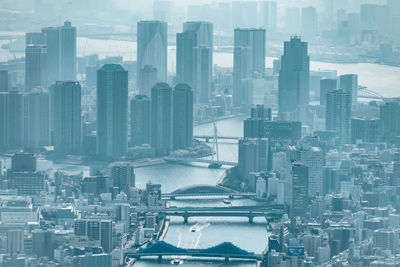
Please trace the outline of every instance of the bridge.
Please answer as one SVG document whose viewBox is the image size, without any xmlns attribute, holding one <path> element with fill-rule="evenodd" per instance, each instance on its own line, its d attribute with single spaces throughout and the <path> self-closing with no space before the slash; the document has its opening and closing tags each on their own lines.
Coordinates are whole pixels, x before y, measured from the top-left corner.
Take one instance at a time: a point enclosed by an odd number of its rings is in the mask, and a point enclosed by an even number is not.
<svg viewBox="0 0 400 267">
<path fill-rule="evenodd" d="M 234 190 L 222 186 L 202 185 L 194 185 L 179 189 L 173 192 L 166 194 L 162 194 L 162 199 L 174 199 L 182 197 L 182 198 L 199 197 L 231 197 L 229 198 L 237 197 L 248 198 L 252 197 L 256 195 L 255 193 L 246 193 L 238 192 Z"/>
<path fill-rule="evenodd" d="M 163 216 L 178 217 L 183 217 L 184 223 L 188 223 L 189 217 L 247 217 L 250 223 L 252 223 L 254 218 L 259 217 L 269 218 L 274 219 L 279 219 L 286 213 L 281 204 L 267 207 L 263 206 L 248 206 L 212 207 L 182 207 L 160 208 L 154 208 L 147 210 L 142 211 L 138 210 L 136 212 L 142 213 L 151 212 L 155 212 Z"/>
<path fill-rule="evenodd" d="M 252 260 L 256 261 L 262 259 L 262 255 L 249 252 L 238 247 L 229 242 L 225 242 L 215 246 L 209 248 L 201 249 L 192 249 L 180 248 L 167 243 L 163 241 L 159 241 L 152 244 L 145 248 L 142 248 L 135 251 L 128 251 L 124 253 L 124 258 L 134 258 L 139 259 L 142 257 L 158 257 L 158 260 L 161 261 L 163 256 L 189 256 L 194 257 L 217 258 L 224 258 L 226 262 L 232 259 L 237 259 Z"/>
<path fill-rule="evenodd" d="M 364 86 L 360 86 L 358 90 L 358 98 L 366 99 L 370 99 L 381 100 L 385 101 L 388 98 L 386 98 L 380 94 L 375 91 L 371 90 Z"/>
<path fill-rule="evenodd" d="M 197 158 L 190 158 L 172 157 L 165 157 L 164 159 L 167 161 L 175 163 L 187 164 L 194 163 L 208 163 L 206 164 L 218 163 L 222 165 L 231 166 L 235 166 L 239 163 L 235 162 L 223 161 L 216 161 L 211 159 Z"/>
<path fill-rule="evenodd" d="M 208 142 L 213 139 L 214 139 L 214 136 L 202 135 L 197 135 L 193 136 L 193 138 L 198 139 L 203 139 L 207 141 L 205 142 Z M 239 140 L 240 138 L 241 137 L 225 136 L 217 136 L 218 140 Z"/>
</svg>

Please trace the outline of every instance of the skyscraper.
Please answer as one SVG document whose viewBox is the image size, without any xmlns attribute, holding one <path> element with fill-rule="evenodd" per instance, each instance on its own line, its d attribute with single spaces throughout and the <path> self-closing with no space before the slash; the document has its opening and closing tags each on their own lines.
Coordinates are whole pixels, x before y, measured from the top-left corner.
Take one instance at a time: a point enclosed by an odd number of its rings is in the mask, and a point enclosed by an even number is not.
<svg viewBox="0 0 400 267">
<path fill-rule="evenodd" d="M 151 141 L 151 145 L 155 150 L 158 156 L 168 155 L 171 151 L 173 147 L 173 95 L 171 87 L 165 83 L 158 83 L 152 88 L 151 107 L 151 117 L 152 115 L 151 124 L 151 134 L 152 138 Z"/>
<path fill-rule="evenodd" d="M 308 196 L 312 197 L 316 195 L 323 196 L 323 176 L 324 154 L 320 147 L 312 146 L 307 143 L 301 143 L 298 147 L 290 146 L 287 151 L 287 157 L 290 162 L 295 162 L 293 161 L 302 162 L 308 169 L 308 182 L 307 186 L 308 192 Z"/>
<path fill-rule="evenodd" d="M 112 227 L 113 221 L 111 220 L 104 220 L 100 222 L 100 243 L 106 253 L 108 253 L 112 252 L 113 248 L 113 242 Z"/>
<path fill-rule="evenodd" d="M 327 93 L 328 92 L 332 90 L 336 90 L 337 88 L 337 80 L 335 79 L 321 79 L 320 82 L 320 104 L 321 106 L 325 106 L 326 105 L 326 101 Z"/>
<path fill-rule="evenodd" d="M 261 24 L 263 28 L 270 32 L 274 32 L 276 30 L 277 18 L 277 2 L 273 1 L 263 1 L 261 2 L 260 3 L 260 14 Z"/>
<path fill-rule="evenodd" d="M 212 73 L 210 61 L 212 57 L 212 49 L 209 47 L 195 47 L 194 50 L 194 80 L 193 84 L 195 89 L 195 103 L 201 103 L 206 104 L 209 102 L 211 81 L 212 81 Z"/>
<path fill-rule="evenodd" d="M 14 149 L 18 148 L 22 148 L 24 145 L 24 98 L 23 94 L 17 91 L 11 91 L 8 93 L 7 108 L 8 108 L 7 113 L 7 137 L 8 147 Z"/>
<path fill-rule="evenodd" d="M 286 31 L 292 35 L 294 34 L 298 34 L 300 32 L 301 22 L 301 18 L 300 9 L 297 7 L 291 7 L 286 9 Z"/>
<path fill-rule="evenodd" d="M 65 21 L 63 26 L 59 28 L 60 34 L 60 80 L 69 80 L 76 81 L 76 28 L 71 25 L 71 22 Z"/>
<path fill-rule="evenodd" d="M 8 70 L 0 70 L 0 92 L 8 92 L 9 88 L 9 87 Z"/>
<path fill-rule="evenodd" d="M 128 73 L 120 64 L 105 64 L 97 71 L 97 152 L 100 157 L 109 158 L 119 158 L 127 153 L 128 141 L 127 123 L 128 121 Z"/>
<path fill-rule="evenodd" d="M 49 27 L 42 29 L 42 32 L 45 36 L 47 48 L 47 84 L 50 86 L 54 84 L 60 80 L 60 36 L 59 31 L 57 27 Z"/>
<path fill-rule="evenodd" d="M 149 65 L 145 65 L 144 68 L 141 69 L 139 74 L 137 74 L 141 77 L 139 86 L 139 90 L 140 94 L 150 97 L 151 97 L 151 88 L 156 84 L 158 80 L 157 73 L 157 68 L 153 67 Z"/>
<path fill-rule="evenodd" d="M 150 144 L 151 136 L 151 132 L 150 128 L 151 124 L 150 103 L 149 97 L 142 95 L 136 95 L 131 101 L 130 105 L 131 115 L 130 113 L 131 119 L 131 135 L 130 137 L 131 145 L 135 146 L 145 144 Z"/>
<path fill-rule="evenodd" d="M 160 21 L 141 21 L 137 23 L 138 34 L 137 37 L 137 62 L 138 84 L 139 87 L 142 83 L 143 78 L 141 75 L 141 70 L 147 65 L 157 69 L 157 82 L 161 81 L 164 82 L 167 80 L 167 24 L 168 23 Z"/>
<path fill-rule="evenodd" d="M 7 125 L 8 107 L 8 93 L 6 92 L 0 92 L 0 150 L 4 151 L 7 147 L 8 142 L 7 141 L 7 135 L 8 129 Z"/>
<path fill-rule="evenodd" d="M 303 164 L 304 163 L 298 162 L 292 162 L 291 165 L 291 177 L 290 199 L 290 203 L 289 207 L 290 207 L 289 213 L 290 217 L 305 216 L 307 211 L 308 201 L 308 194 L 309 190 L 308 188 L 309 182 L 308 167 Z"/>
<path fill-rule="evenodd" d="M 245 89 L 242 83 L 244 79 L 251 78 L 255 76 L 263 77 L 265 70 L 266 42 L 266 33 L 265 29 L 245 29 L 237 28 L 234 32 L 234 64 L 233 81 L 234 103 L 236 107 L 246 103 L 243 102 L 244 99 L 247 99 Z"/>
<path fill-rule="evenodd" d="M 28 120 L 28 135 L 27 146 L 32 149 L 37 150 L 41 147 L 50 145 L 50 99 L 49 94 L 47 90 L 43 89 L 36 88 L 27 96 Z"/>
<path fill-rule="evenodd" d="M 173 150 L 184 148 L 192 145 L 193 133 L 193 92 L 191 88 L 186 84 L 179 84 L 174 87 L 173 93 Z"/>
<path fill-rule="evenodd" d="M 135 187 L 135 179 L 134 166 L 132 163 L 128 162 L 115 162 L 110 165 L 111 169 L 111 175 L 113 182 L 114 187 L 118 187 L 120 191 L 124 191 L 127 192 L 130 187 Z"/>
<path fill-rule="evenodd" d="M 331 130 L 336 131 L 340 143 L 345 144 L 350 142 L 351 124 L 351 94 L 343 90 L 334 90 L 327 93 L 326 112 L 326 130 Z"/>
<path fill-rule="evenodd" d="M 400 103 L 397 101 L 388 101 L 381 105 L 380 106 L 380 125 L 382 137 L 384 141 L 393 141 L 393 139 L 397 137 L 395 136 L 400 136 Z"/>
<path fill-rule="evenodd" d="M 194 101 L 197 103 L 208 103 L 209 99 L 210 89 L 212 77 L 213 59 L 213 24 L 209 22 L 199 21 L 190 21 L 184 23 L 183 26 L 184 33 L 179 36 L 181 40 L 179 47 L 181 51 L 177 52 L 177 57 L 179 52 L 179 59 L 177 58 L 177 76 L 179 68 L 179 79 L 183 78 L 182 80 L 178 80 L 178 82 L 187 83 L 194 91 Z"/>
<path fill-rule="evenodd" d="M 81 147 L 81 87 L 79 82 L 67 81 L 58 81 L 51 89 L 51 98 L 53 102 L 51 104 L 51 110 L 53 118 L 53 143 L 55 152 L 67 154 L 79 154 Z"/>
<path fill-rule="evenodd" d="M 339 78 L 339 88 L 351 94 L 352 108 L 353 109 L 357 108 L 358 94 L 358 75 L 354 74 L 347 74 L 345 75 L 341 75 Z"/>
<path fill-rule="evenodd" d="M 311 6 L 302 9 L 302 34 L 304 38 L 308 40 L 315 39 L 318 33 L 318 25 L 317 12 L 315 8 Z"/>
<path fill-rule="evenodd" d="M 305 122 L 305 115 L 309 102 L 309 81 L 310 65 L 309 67 L 310 59 L 307 50 L 307 42 L 302 42 L 299 37 L 296 36 L 291 38 L 290 42 L 284 42 L 284 54 L 281 58 L 281 68 L 279 76 L 278 89 L 278 115 L 281 120 L 293 120 Z"/>
<path fill-rule="evenodd" d="M 31 91 L 34 87 L 47 87 L 47 47 L 44 45 L 27 45 L 26 48 L 26 53 L 25 76 L 25 91 L 27 92 Z"/>
<path fill-rule="evenodd" d="M 193 88 L 194 82 L 195 64 L 194 62 L 195 58 L 194 53 L 194 49 L 197 45 L 197 36 L 196 32 L 192 31 L 186 31 L 182 33 L 177 33 L 177 48 L 176 57 L 176 75 L 177 83 L 185 83 L 189 85 L 189 86 Z"/>
<path fill-rule="evenodd" d="M 58 27 L 50 27 L 42 29 L 42 32 L 45 36 L 48 51 L 47 60 L 47 75 L 48 79 L 47 83 L 49 86 L 60 80 L 68 80 L 72 81 L 76 80 L 76 28 L 71 25 L 71 22 L 65 20 L 64 26 Z"/>
</svg>

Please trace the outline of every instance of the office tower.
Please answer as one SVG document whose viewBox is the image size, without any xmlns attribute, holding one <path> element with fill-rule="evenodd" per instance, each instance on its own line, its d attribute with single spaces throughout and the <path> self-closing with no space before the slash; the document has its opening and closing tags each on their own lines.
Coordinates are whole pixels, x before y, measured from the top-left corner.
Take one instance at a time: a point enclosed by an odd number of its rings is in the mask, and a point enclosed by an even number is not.
<svg viewBox="0 0 400 267">
<path fill-rule="evenodd" d="M 248 28 L 253 27 L 257 27 L 258 23 L 258 6 L 256 1 L 233 1 L 232 4 L 232 14 L 233 24 L 234 28 L 239 27 L 244 27 Z"/>
<path fill-rule="evenodd" d="M 260 13 L 261 27 L 265 29 L 269 32 L 273 32 L 276 31 L 277 21 L 277 2 L 273 1 L 263 1 L 261 2 L 260 3 Z"/>
<path fill-rule="evenodd" d="M 264 105 L 255 105 L 257 106 L 253 106 L 250 110 L 250 118 L 255 119 L 260 119 L 267 120 L 271 121 L 272 117 L 271 109 L 269 108 L 265 108 Z"/>
<path fill-rule="evenodd" d="M 307 166 L 300 162 L 292 162 L 291 165 L 290 189 L 288 190 L 290 195 L 290 200 L 289 211 L 290 217 L 296 217 L 298 216 L 305 217 L 307 213 L 308 201 L 308 194 L 309 190 L 308 187 L 309 183 L 308 168 Z"/>
<path fill-rule="evenodd" d="M 34 150 L 37 150 L 43 146 L 47 146 L 50 145 L 50 99 L 48 91 L 44 89 L 39 88 L 35 88 L 28 94 L 27 99 L 28 119 L 27 130 L 28 134 L 27 147 L 28 147 Z"/>
<path fill-rule="evenodd" d="M 130 138 L 131 142 L 131 145 L 136 146 L 144 144 L 150 144 L 151 136 L 151 127 L 150 100 L 148 96 L 142 95 L 136 95 L 131 101 L 130 105 L 131 127 L 131 134 Z"/>
<path fill-rule="evenodd" d="M 8 129 L 7 133 L 8 147 L 12 149 L 21 148 L 24 146 L 24 97 L 22 93 L 16 91 L 12 91 L 8 93 L 7 108 L 8 108 L 7 113 L 7 129 Z"/>
<path fill-rule="evenodd" d="M 212 73 L 210 61 L 212 57 L 212 49 L 208 47 L 195 47 L 194 50 L 194 75 L 193 80 L 195 99 L 194 97 L 196 103 L 201 103 L 206 104 L 209 102 L 211 81 L 212 81 Z"/>
<path fill-rule="evenodd" d="M 311 6 L 302 9 L 302 34 L 304 38 L 308 40 L 312 40 L 315 39 L 318 33 L 318 25 L 317 12 L 315 8 Z"/>
<path fill-rule="evenodd" d="M 341 90 L 334 90 L 327 93 L 326 112 L 326 130 L 331 130 L 336 131 L 339 139 L 340 143 L 345 144 L 350 142 L 351 120 L 351 94 L 345 91 Z"/>
<path fill-rule="evenodd" d="M 337 80 L 335 79 L 321 79 L 320 82 L 320 104 L 321 106 L 325 106 L 326 104 L 326 100 L 327 92 L 338 89 L 337 88 Z"/>
<path fill-rule="evenodd" d="M 87 234 L 87 221 L 82 219 L 78 219 L 74 221 L 74 235 L 79 236 L 86 236 Z"/>
<path fill-rule="evenodd" d="M 118 187 L 120 191 L 124 191 L 127 192 L 130 187 L 135 187 L 135 179 L 134 166 L 132 163 L 126 162 L 115 162 L 110 165 L 111 169 L 111 179 L 112 177 L 114 187 Z"/>
<path fill-rule="evenodd" d="M 255 172 L 266 171 L 268 168 L 268 138 L 240 138 L 238 146 L 238 169 L 241 179 L 249 184 L 249 178 L 251 172 Z"/>
<path fill-rule="evenodd" d="M 369 31 L 378 29 L 379 5 L 373 4 L 363 4 L 361 5 L 360 6 L 360 12 L 361 30 L 369 30 Z"/>
<path fill-rule="evenodd" d="M 100 240 L 100 221 L 92 220 L 88 221 L 87 222 L 87 231 L 86 229 L 87 237 L 91 240 Z"/>
<path fill-rule="evenodd" d="M 25 91 L 30 92 L 33 88 L 38 87 L 47 87 L 47 47 L 44 45 L 28 45 L 26 48 L 26 53 L 25 76 Z"/>
<path fill-rule="evenodd" d="M 296 34 L 300 33 L 301 19 L 300 9 L 296 7 L 286 8 L 286 32 L 290 33 L 291 35 Z"/>
<path fill-rule="evenodd" d="M 37 167 L 37 159 L 35 155 L 31 153 L 16 153 L 12 155 L 11 160 L 11 171 L 14 172 L 35 172 Z"/>
<path fill-rule="evenodd" d="M 177 41 L 176 62 L 176 75 L 177 83 L 185 83 L 189 85 L 189 86 L 193 88 L 194 82 L 195 65 L 194 63 L 195 57 L 194 52 L 195 52 L 194 48 L 197 47 L 197 33 L 193 31 L 186 31 L 182 33 L 177 33 L 177 38 L 176 43 Z"/>
<path fill-rule="evenodd" d="M 9 181 L 9 189 L 16 189 L 18 195 L 37 196 L 41 194 L 45 189 L 45 173 L 27 171 L 21 172 L 16 172 L 12 171 L 14 172 L 9 173 L 7 177 Z"/>
<path fill-rule="evenodd" d="M 6 92 L 0 92 L 0 150 L 4 150 L 7 148 L 8 144 L 8 128 L 7 124 L 8 110 L 8 95 L 10 95 Z"/>
<path fill-rule="evenodd" d="M 193 92 L 191 88 L 186 84 L 179 84 L 174 87 L 173 93 L 173 150 L 184 148 L 192 145 L 193 133 Z"/>
<path fill-rule="evenodd" d="M 44 257 L 45 256 L 50 258 L 53 257 L 53 252 L 54 250 L 53 246 L 54 238 L 54 232 L 51 230 L 46 230 L 36 229 L 32 231 L 32 243 L 33 253 L 37 255 L 36 256 L 40 257 Z"/>
<path fill-rule="evenodd" d="M 358 94 L 358 75 L 354 74 L 348 74 L 344 75 L 339 76 L 339 88 L 342 90 L 351 94 L 352 108 L 353 109 L 357 108 Z"/>
<path fill-rule="evenodd" d="M 8 230 L 7 233 L 7 253 L 11 255 L 23 253 L 24 251 L 24 230 Z"/>
<path fill-rule="evenodd" d="M 234 32 L 234 59 L 233 82 L 233 91 L 234 105 L 239 106 L 245 104 L 251 104 L 248 98 L 248 93 L 243 83 L 247 79 L 264 75 L 265 69 L 266 43 L 266 33 L 264 29 L 243 29 L 237 28 Z"/>
<path fill-rule="evenodd" d="M 153 4 L 153 19 L 157 20 L 166 21 L 170 21 L 171 17 L 171 12 L 173 11 L 174 5 L 172 1 L 160 0 L 155 0 Z"/>
<path fill-rule="evenodd" d="M 140 94 L 150 97 L 151 97 L 151 88 L 156 84 L 158 80 L 157 75 L 157 69 L 149 65 L 145 65 L 144 68 L 141 69 L 139 74 L 138 74 L 141 78 L 139 86 L 139 90 Z"/>
<path fill-rule="evenodd" d="M 190 22 L 185 22 L 183 25 L 183 30 L 184 32 L 191 31 L 196 33 L 197 41 L 197 42 L 196 46 L 203 47 L 208 47 L 212 49 L 213 49 L 213 24 L 209 22 L 199 21 L 188 21 Z"/>
<path fill-rule="evenodd" d="M 172 90 L 168 84 L 164 83 L 158 83 L 152 88 L 151 107 L 151 145 L 155 150 L 158 156 L 168 155 L 171 151 L 173 147 L 173 95 Z"/>
<path fill-rule="evenodd" d="M 359 141 L 367 143 L 376 143 L 380 141 L 379 139 L 380 137 L 381 130 L 380 125 L 381 127 L 381 121 L 378 119 L 373 118 L 369 119 L 363 118 L 352 118 L 351 121 L 351 142 L 354 144 L 358 142 Z"/>
<path fill-rule="evenodd" d="M 60 80 L 60 42 L 59 31 L 57 27 L 50 27 L 42 29 L 42 33 L 45 35 L 47 48 L 47 85 L 51 86 Z"/>
<path fill-rule="evenodd" d="M 279 75 L 278 90 L 278 115 L 281 120 L 294 120 L 304 122 L 306 121 L 306 115 L 305 115 L 309 102 L 309 90 L 310 60 L 307 50 L 307 42 L 302 42 L 299 37 L 296 36 L 291 38 L 290 42 L 284 42 L 284 54 L 281 58 L 281 70 Z"/>
<path fill-rule="evenodd" d="M 51 93 L 51 109 L 53 120 L 53 142 L 55 153 L 72 154 L 79 154 L 81 147 L 81 86 L 79 82 L 69 81 L 59 81 L 50 89 Z"/>
<path fill-rule="evenodd" d="M 177 57 L 179 52 L 179 59 L 177 58 L 177 76 L 178 74 L 178 60 L 179 62 L 179 79 L 184 78 L 177 81 L 181 83 L 187 83 L 194 90 L 195 100 L 196 103 L 208 103 L 209 99 L 211 80 L 212 80 L 213 56 L 213 24 L 209 22 L 197 21 L 184 22 L 183 27 L 184 32 L 180 37 L 180 48 L 185 50 L 177 52 Z M 190 75 L 192 72 L 192 78 Z"/>
<path fill-rule="evenodd" d="M 59 28 L 60 34 L 60 79 L 65 81 L 66 80 L 76 81 L 76 27 L 71 26 L 71 22 L 65 21 L 63 26 Z"/>
<path fill-rule="evenodd" d="M 380 123 L 381 121 L 380 129 L 381 127 L 383 141 L 392 141 L 396 136 L 400 136 L 400 103 L 397 101 L 388 101 L 381 105 L 380 106 Z"/>
<path fill-rule="evenodd" d="M 40 32 L 27 32 L 26 35 L 26 46 L 31 45 L 46 45 L 46 35 Z"/>
<path fill-rule="evenodd" d="M 113 244 L 112 227 L 113 222 L 110 220 L 106 220 L 108 221 L 101 221 L 100 226 L 100 243 L 106 253 L 108 253 L 112 252 L 113 248 Z"/>
<path fill-rule="evenodd" d="M 287 159 L 291 162 L 295 161 L 302 162 L 308 169 L 308 186 L 307 184 L 308 191 L 308 195 L 311 197 L 318 195 L 323 197 L 323 173 L 324 157 L 324 153 L 320 147 L 316 146 L 312 146 L 305 142 L 301 142 L 297 147 L 293 146 L 288 147 L 287 153 Z"/>
<path fill-rule="evenodd" d="M 9 88 L 9 84 L 8 71 L 6 70 L 0 70 L 0 92 L 8 92 Z"/>
<path fill-rule="evenodd" d="M 138 84 L 139 87 L 142 83 L 142 79 L 143 79 L 141 70 L 147 65 L 157 69 L 157 82 L 161 81 L 164 82 L 167 80 L 167 48 L 168 44 L 167 39 L 167 23 L 160 21 L 141 21 L 137 23 L 138 36 L 137 34 L 137 62 Z"/>
<path fill-rule="evenodd" d="M 97 71 L 97 152 L 100 157 L 107 158 L 119 158 L 127 153 L 128 141 L 127 123 L 128 117 L 128 73 L 120 64 L 105 64 Z"/>
<path fill-rule="evenodd" d="M 73 81 L 76 80 L 76 27 L 71 26 L 71 22 L 65 20 L 64 26 L 58 27 L 50 27 L 42 29 L 42 32 L 45 36 L 47 48 L 47 76 L 48 78 L 47 83 L 49 86 L 54 84 L 60 80 L 69 80 Z"/>
</svg>

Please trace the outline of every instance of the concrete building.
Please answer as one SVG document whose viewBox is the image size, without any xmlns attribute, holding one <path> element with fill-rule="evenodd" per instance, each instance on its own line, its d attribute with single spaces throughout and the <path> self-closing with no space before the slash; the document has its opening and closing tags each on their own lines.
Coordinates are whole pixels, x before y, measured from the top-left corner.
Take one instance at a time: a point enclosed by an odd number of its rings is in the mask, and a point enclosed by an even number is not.
<svg viewBox="0 0 400 267">
<path fill-rule="evenodd" d="M 8 92 L 9 90 L 9 74 L 7 70 L 0 70 L 0 92 Z"/>
<path fill-rule="evenodd" d="M 131 100 L 130 107 L 131 127 L 131 131 L 130 142 L 132 146 L 137 146 L 145 144 L 150 144 L 151 140 L 151 126 L 150 99 L 145 95 L 137 95 Z"/>
<path fill-rule="evenodd" d="M 118 158 L 127 154 L 128 142 L 128 73 L 120 64 L 105 64 L 97 71 L 97 155 L 103 158 Z"/>
<path fill-rule="evenodd" d="M 26 53 L 25 76 L 25 91 L 30 92 L 33 88 L 38 87 L 47 87 L 47 47 L 44 45 L 28 45 L 26 48 Z"/>
<path fill-rule="evenodd" d="M 351 94 L 343 90 L 335 90 L 327 92 L 326 115 L 326 130 L 332 130 L 337 132 L 337 136 L 340 143 L 345 144 L 350 142 L 351 130 Z"/>
<path fill-rule="evenodd" d="M 35 151 L 44 146 L 50 145 L 50 97 L 48 91 L 44 89 L 35 88 L 29 93 L 27 97 L 28 121 L 27 125 L 28 127 L 27 131 L 28 133 L 27 146 Z"/>
<path fill-rule="evenodd" d="M 151 145 L 156 151 L 156 155 L 160 156 L 167 155 L 172 151 L 173 147 L 173 95 L 172 88 L 168 84 L 164 83 L 158 83 L 152 88 L 151 107 L 151 137 Z"/>
<path fill-rule="evenodd" d="M 168 47 L 167 38 L 167 23 L 162 21 L 139 21 L 137 24 L 138 33 L 137 41 L 137 69 L 138 77 L 137 81 L 139 87 L 143 82 L 142 70 L 146 66 L 150 66 L 157 70 L 157 82 L 167 82 L 167 45 Z"/>
<path fill-rule="evenodd" d="M 67 81 L 63 82 L 59 81 L 50 90 L 52 103 L 51 104 L 51 109 L 53 120 L 53 142 L 55 153 L 72 154 L 79 154 L 81 149 L 81 86 L 79 82 Z"/>
<path fill-rule="evenodd" d="M 309 102 L 309 91 L 310 59 L 307 52 L 308 46 L 306 42 L 302 42 L 300 38 L 295 36 L 291 38 L 290 42 L 284 42 L 284 54 L 281 58 L 281 70 L 279 75 L 278 92 L 278 115 L 280 120 L 289 120 L 300 121 L 304 124 L 306 121 L 306 113 Z"/>
<path fill-rule="evenodd" d="M 174 87 L 173 93 L 173 150 L 189 147 L 192 145 L 193 133 L 193 92 L 191 88 L 186 84 L 179 84 Z"/>
<path fill-rule="evenodd" d="M 339 89 L 340 89 L 351 94 L 351 100 L 352 102 L 351 105 L 353 111 L 357 106 L 358 92 L 358 75 L 354 74 L 345 74 L 347 75 L 343 75 L 339 76 Z"/>
<path fill-rule="evenodd" d="M 129 187 L 135 187 L 135 179 L 134 166 L 132 163 L 128 162 L 115 162 L 110 165 L 111 169 L 111 177 L 113 181 L 113 185 L 114 187 L 118 187 L 120 191 L 123 191 L 128 192 Z"/>
</svg>

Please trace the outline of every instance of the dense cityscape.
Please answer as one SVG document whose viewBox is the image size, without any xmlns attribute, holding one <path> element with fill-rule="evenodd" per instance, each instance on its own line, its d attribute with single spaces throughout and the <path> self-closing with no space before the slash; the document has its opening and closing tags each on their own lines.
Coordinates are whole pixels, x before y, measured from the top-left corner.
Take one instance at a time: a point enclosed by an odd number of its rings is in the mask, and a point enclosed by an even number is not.
<svg viewBox="0 0 400 267">
<path fill-rule="evenodd" d="M 182 266 L 337 267 L 369 267 L 400 266 L 400 0 L 152 0 L 0 0 L 0 267 L 63 267 Z"/>
</svg>

